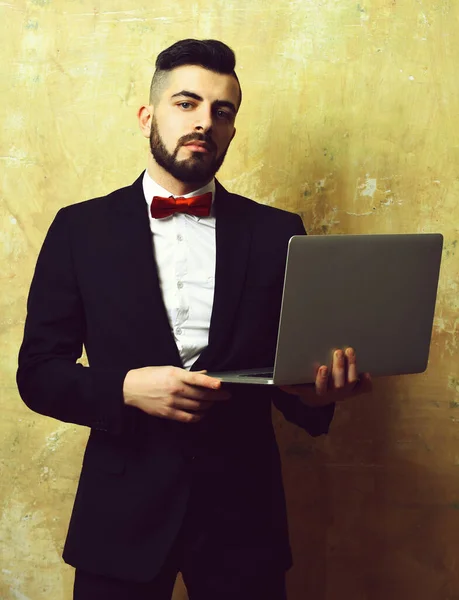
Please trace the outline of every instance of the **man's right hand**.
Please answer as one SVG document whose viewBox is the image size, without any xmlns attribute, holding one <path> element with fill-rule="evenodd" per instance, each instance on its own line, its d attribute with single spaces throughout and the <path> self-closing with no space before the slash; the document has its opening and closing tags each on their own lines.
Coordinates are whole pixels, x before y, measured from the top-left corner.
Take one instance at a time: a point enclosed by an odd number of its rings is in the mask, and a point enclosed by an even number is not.
<svg viewBox="0 0 459 600">
<path fill-rule="evenodd" d="M 160 366 L 158 367 L 147 367 L 130 370 L 126 375 L 123 386 L 124 401 L 126 405 L 135 407 L 153 416 L 184 422 L 196 422 L 201 420 L 206 412 L 217 402 L 227 400 L 231 397 L 228 392 L 221 390 L 221 380 L 205 375 L 204 371 L 194 372 L 171 366 Z"/>
</svg>

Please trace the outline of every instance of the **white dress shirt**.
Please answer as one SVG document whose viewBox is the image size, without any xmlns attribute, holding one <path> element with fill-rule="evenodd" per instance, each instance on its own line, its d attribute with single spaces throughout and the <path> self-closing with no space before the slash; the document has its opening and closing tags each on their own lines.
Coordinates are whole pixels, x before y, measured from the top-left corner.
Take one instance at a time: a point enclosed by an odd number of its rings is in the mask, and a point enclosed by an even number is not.
<svg viewBox="0 0 459 600">
<path fill-rule="evenodd" d="M 207 185 L 183 197 L 187 197 L 212 192 L 212 208 L 210 217 L 200 217 L 179 213 L 160 219 L 151 218 L 150 207 L 153 196 L 171 197 L 175 196 L 153 181 L 146 170 L 143 179 L 143 189 L 148 208 L 155 257 L 161 290 L 169 321 L 184 367 L 189 369 L 208 344 L 208 335 L 214 295 L 216 254 L 215 239 L 215 217 L 213 213 L 213 203 L 215 192 L 215 179 Z"/>
</svg>

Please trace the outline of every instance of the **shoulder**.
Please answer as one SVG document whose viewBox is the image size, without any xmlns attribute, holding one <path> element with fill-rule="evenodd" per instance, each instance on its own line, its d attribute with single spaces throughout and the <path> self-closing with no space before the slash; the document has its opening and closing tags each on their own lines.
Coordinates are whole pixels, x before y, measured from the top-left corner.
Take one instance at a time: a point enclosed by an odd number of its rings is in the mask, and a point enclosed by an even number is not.
<svg viewBox="0 0 459 600">
<path fill-rule="evenodd" d="M 112 191 L 105 195 L 85 200 L 71 204 L 60 209 L 59 213 L 66 213 L 71 216 L 94 214 L 100 212 L 104 212 L 111 209 L 121 207 L 134 196 L 139 196 L 143 198 L 143 194 L 141 180 L 138 179 L 132 184 Z"/>
<path fill-rule="evenodd" d="M 103 196 L 89 199 L 66 206 L 59 210 L 53 222 L 54 227 L 64 226 L 78 232 L 83 231 L 88 232 L 114 220 L 125 219 L 128 215 L 133 213 L 141 218 L 147 214 L 147 209 L 142 186 L 142 175 L 132 184 L 113 191 Z"/>
</svg>

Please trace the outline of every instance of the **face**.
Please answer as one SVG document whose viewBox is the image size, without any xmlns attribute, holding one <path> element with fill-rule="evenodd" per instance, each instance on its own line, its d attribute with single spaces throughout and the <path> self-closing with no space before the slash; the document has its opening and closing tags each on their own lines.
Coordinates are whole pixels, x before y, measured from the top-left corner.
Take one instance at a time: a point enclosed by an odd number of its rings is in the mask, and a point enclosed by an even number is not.
<svg viewBox="0 0 459 600">
<path fill-rule="evenodd" d="M 179 181 L 186 183 L 204 184 L 211 180 L 222 164 L 229 146 L 235 134 L 234 124 L 240 96 L 238 83 L 233 76 L 214 73 L 198 66 L 184 66 L 171 71 L 164 90 L 158 103 L 152 110 L 150 141 L 151 152 L 157 164 Z"/>
</svg>

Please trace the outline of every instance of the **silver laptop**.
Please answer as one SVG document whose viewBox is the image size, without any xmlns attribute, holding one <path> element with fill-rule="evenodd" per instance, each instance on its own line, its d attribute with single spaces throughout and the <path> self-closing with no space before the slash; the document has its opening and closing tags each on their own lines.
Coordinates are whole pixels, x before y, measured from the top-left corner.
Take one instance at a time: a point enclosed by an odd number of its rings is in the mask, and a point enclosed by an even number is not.
<svg viewBox="0 0 459 600">
<path fill-rule="evenodd" d="M 333 349 L 351 347 L 356 349 L 358 372 L 369 372 L 372 376 L 420 373 L 427 368 L 443 242 L 443 235 L 436 234 L 406 234 L 293 236 L 289 243 L 275 359 L 275 364 L 262 369 L 229 372 L 209 373 L 225 382 L 249 384 L 270 384 L 279 385 L 309 383 L 315 381 L 315 364 L 331 365 Z"/>
</svg>

